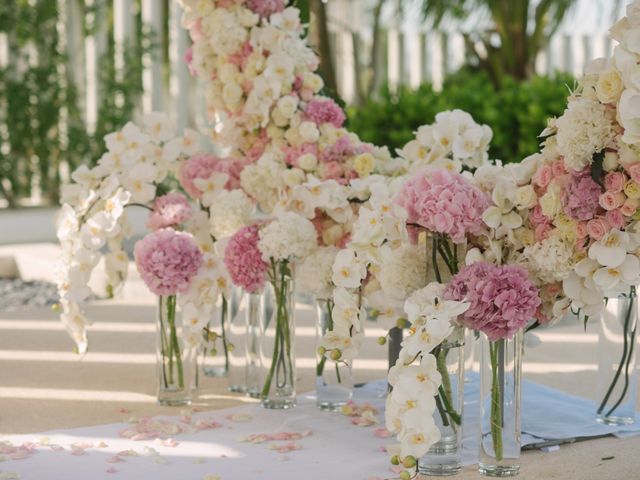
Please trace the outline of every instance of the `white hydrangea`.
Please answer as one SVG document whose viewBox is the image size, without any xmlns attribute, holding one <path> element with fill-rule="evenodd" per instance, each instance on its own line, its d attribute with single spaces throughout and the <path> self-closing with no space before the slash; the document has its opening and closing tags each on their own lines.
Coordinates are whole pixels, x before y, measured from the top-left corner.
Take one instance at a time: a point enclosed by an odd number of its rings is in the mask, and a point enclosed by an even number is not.
<svg viewBox="0 0 640 480">
<path fill-rule="evenodd" d="M 380 270 L 376 275 L 380 283 L 381 288 L 387 298 L 392 302 L 402 304 L 410 294 L 426 285 L 427 281 L 427 265 L 425 249 L 421 246 L 407 244 L 403 244 L 399 248 L 393 249 L 387 249 L 383 252 Z"/>
<path fill-rule="evenodd" d="M 259 247 L 265 260 L 274 259 L 274 260 L 299 259 L 303 259 L 312 253 L 317 247 L 317 233 L 313 223 L 302 216 L 292 212 L 282 212 L 272 222 L 260 230 L 260 236 Z"/>
<path fill-rule="evenodd" d="M 560 155 L 564 156 L 565 164 L 574 170 L 579 171 L 591 164 L 593 155 L 606 147 L 614 136 L 613 120 L 607 113 L 606 107 L 598 102 L 583 97 L 570 102 L 562 116 L 556 120 L 557 132 L 557 149 Z"/>
<path fill-rule="evenodd" d="M 241 177 L 241 188 L 257 201 L 262 210 L 268 212 L 272 211 L 278 200 L 279 190 L 284 188 L 284 176 L 285 166 L 276 160 L 270 155 L 263 155 L 257 163 L 247 166 L 242 170 Z"/>
<path fill-rule="evenodd" d="M 210 232 L 216 238 L 220 238 L 229 237 L 241 228 L 249 224 L 252 220 L 255 208 L 253 202 L 242 190 L 237 189 L 229 191 L 223 190 L 217 197 L 210 210 Z"/>
<path fill-rule="evenodd" d="M 552 283 L 564 280 L 568 277 L 573 268 L 572 259 L 572 247 L 558 235 L 551 235 L 546 239 L 525 248 L 523 253 L 524 257 L 528 260 L 529 268 L 535 276 L 538 279 L 543 283 Z"/>
<path fill-rule="evenodd" d="M 302 292 L 313 295 L 318 299 L 324 299 L 331 298 L 333 287 L 332 277 L 333 273 L 332 268 L 338 249 L 334 247 L 320 247 L 314 252 L 297 265 L 296 274 L 297 284 Z"/>
</svg>

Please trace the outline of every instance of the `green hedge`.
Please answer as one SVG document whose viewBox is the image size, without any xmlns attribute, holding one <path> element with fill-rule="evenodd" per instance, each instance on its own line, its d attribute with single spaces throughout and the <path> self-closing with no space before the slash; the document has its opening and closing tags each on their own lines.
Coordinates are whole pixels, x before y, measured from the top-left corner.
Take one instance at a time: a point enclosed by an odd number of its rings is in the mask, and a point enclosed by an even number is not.
<svg viewBox="0 0 640 480">
<path fill-rule="evenodd" d="M 421 125 L 432 123 L 437 112 L 457 108 L 469 112 L 477 122 L 487 124 L 492 128 L 494 134 L 490 152 L 492 158 L 510 162 L 517 162 L 540 149 L 538 136 L 545 127 L 548 118 L 560 115 L 566 106 L 566 98 L 569 92 L 568 88 L 574 85 L 574 78 L 565 74 L 558 74 L 552 77 L 535 77 L 521 84 L 508 77 L 499 91 L 494 89 L 488 77 L 484 72 L 464 69 L 445 79 L 442 91 L 436 93 L 431 84 L 426 83 L 414 90 L 402 86 L 397 92 L 391 92 L 388 87 L 383 88 L 378 98 L 358 108 L 352 107 L 348 108 L 349 128 L 366 141 L 379 145 L 387 145 L 392 151 L 401 147 L 413 138 L 415 130 Z"/>
</svg>

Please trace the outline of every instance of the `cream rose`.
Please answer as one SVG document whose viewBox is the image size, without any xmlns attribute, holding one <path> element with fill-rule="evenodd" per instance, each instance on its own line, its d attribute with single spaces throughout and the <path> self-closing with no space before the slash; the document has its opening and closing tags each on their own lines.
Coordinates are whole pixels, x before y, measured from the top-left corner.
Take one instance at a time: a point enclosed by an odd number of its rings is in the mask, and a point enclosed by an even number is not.
<svg viewBox="0 0 640 480">
<path fill-rule="evenodd" d="M 277 103 L 277 110 L 279 110 L 283 116 L 287 118 L 291 118 L 295 113 L 297 109 L 299 100 L 296 97 L 288 95 L 290 96 L 285 96 L 280 98 Z"/>
<path fill-rule="evenodd" d="M 562 206 L 561 202 L 560 189 L 555 185 L 551 185 L 548 189 L 546 193 L 540 198 L 540 204 L 542 211 L 544 215 L 551 219 L 555 218 L 560 212 Z"/>
<path fill-rule="evenodd" d="M 537 201 L 537 196 L 534 189 L 532 185 L 526 185 L 519 187 L 516 191 L 515 204 L 517 209 L 521 210 L 526 209 L 533 208 Z"/>
<path fill-rule="evenodd" d="M 371 153 L 367 152 L 358 155 L 355 159 L 354 164 L 354 168 L 359 175 L 359 176 L 363 177 L 368 176 L 372 172 L 375 167 L 375 159 Z"/>
<path fill-rule="evenodd" d="M 305 153 L 298 158 L 297 162 L 299 167 L 308 172 L 314 170 L 318 163 L 317 159 L 315 155 L 311 153 Z"/>
<path fill-rule="evenodd" d="M 623 82 L 617 70 L 613 69 L 609 69 L 600 73 L 596 86 L 596 91 L 598 100 L 603 103 L 613 103 L 618 100 L 624 88 Z"/>
<path fill-rule="evenodd" d="M 320 133 L 315 123 L 307 121 L 305 121 L 300 124 L 298 131 L 303 142 L 310 143 L 314 143 L 318 140 Z"/>
<path fill-rule="evenodd" d="M 236 83 L 226 83 L 223 89 L 222 94 L 223 100 L 225 104 L 228 108 L 233 109 L 238 106 L 242 98 L 243 94 L 242 88 Z"/>
</svg>

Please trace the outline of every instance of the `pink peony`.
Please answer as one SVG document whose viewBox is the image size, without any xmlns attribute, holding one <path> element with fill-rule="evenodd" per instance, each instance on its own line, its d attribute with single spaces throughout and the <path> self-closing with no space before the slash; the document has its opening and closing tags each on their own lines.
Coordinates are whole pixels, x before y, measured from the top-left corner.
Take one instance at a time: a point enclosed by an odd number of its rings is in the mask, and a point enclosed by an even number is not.
<svg viewBox="0 0 640 480">
<path fill-rule="evenodd" d="M 470 307 L 461 317 L 461 321 L 466 327 L 484 332 L 491 341 L 510 338 L 519 330 L 526 326 L 529 321 L 534 318 L 541 301 L 538 290 L 529 279 L 525 269 L 516 265 L 498 266 L 483 262 L 478 262 L 469 266 L 465 266 L 452 279 L 445 289 L 444 297 L 448 300 L 465 301 L 470 303 Z"/>
<path fill-rule="evenodd" d="M 572 173 L 569 177 L 567 182 L 562 192 L 562 201 L 564 213 L 571 218 L 575 220 L 589 220 L 593 218 L 600 212 L 599 203 L 599 199 L 602 189 L 590 176 L 590 169 L 587 168 L 579 172 Z"/>
<path fill-rule="evenodd" d="M 419 225 L 434 233 L 447 234 L 454 243 L 461 243 L 467 234 L 480 234 L 483 229 L 482 215 L 490 204 L 488 196 L 472 184 L 459 173 L 451 172 L 445 169 L 428 167 L 408 180 L 403 186 L 395 201 L 408 211 L 407 223 Z"/>
<path fill-rule="evenodd" d="M 262 18 L 269 18 L 272 14 L 280 12 L 284 9 L 284 0 L 246 0 L 245 6 L 253 12 L 257 14 Z"/>
<path fill-rule="evenodd" d="M 312 100 L 306 106 L 304 114 L 306 119 L 313 121 L 319 126 L 325 123 L 330 123 L 337 128 L 341 128 L 346 119 L 346 117 L 343 111 L 335 102 L 335 101 L 329 98 L 324 99 L 320 97 Z"/>
<path fill-rule="evenodd" d="M 156 198 L 152 205 L 153 209 L 150 215 L 146 227 L 152 230 L 157 230 L 163 228 L 177 226 L 186 222 L 191 218 L 192 210 L 188 200 L 184 195 L 178 192 L 174 192 Z"/>
<path fill-rule="evenodd" d="M 230 190 L 235 189 L 240 187 L 240 174 L 247 162 L 241 159 L 229 158 L 221 158 L 211 154 L 200 153 L 192 156 L 184 162 L 180 169 L 179 176 L 180 183 L 185 190 L 191 197 L 196 199 L 201 197 L 202 193 L 194 184 L 194 179 L 207 179 L 215 172 L 228 174 L 229 178 L 225 187 Z"/>
<path fill-rule="evenodd" d="M 203 257 L 192 235 L 170 229 L 161 229 L 149 234 L 135 244 L 134 256 L 137 267 L 145 283 L 152 292 L 159 296 L 167 296 L 185 292 L 189 289 L 191 281 L 198 271 L 203 262 Z"/>
<path fill-rule="evenodd" d="M 250 293 L 255 293 L 263 289 L 265 281 L 265 277 L 268 265 L 263 259 L 261 251 L 258 247 L 259 237 L 259 225 L 251 225 L 240 229 L 230 238 L 224 253 L 224 261 L 234 284 L 243 288 Z"/>
</svg>

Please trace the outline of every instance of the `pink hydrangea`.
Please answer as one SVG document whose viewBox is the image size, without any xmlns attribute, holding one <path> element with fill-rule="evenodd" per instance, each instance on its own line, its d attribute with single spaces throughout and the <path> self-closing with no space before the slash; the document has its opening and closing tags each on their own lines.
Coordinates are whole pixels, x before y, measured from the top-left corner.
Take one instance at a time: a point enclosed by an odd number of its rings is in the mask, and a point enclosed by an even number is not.
<svg viewBox="0 0 640 480">
<path fill-rule="evenodd" d="M 157 230 L 163 228 L 175 226 L 185 223 L 191 218 L 192 210 L 188 200 L 184 195 L 178 192 L 173 192 L 156 198 L 152 205 L 153 209 L 150 215 L 147 223 L 147 227 L 152 230 Z"/>
<path fill-rule="evenodd" d="M 231 158 L 221 158 L 211 154 L 200 153 L 192 156 L 183 163 L 179 173 L 179 179 L 180 183 L 187 193 L 194 198 L 200 198 L 202 193 L 196 186 L 194 182 L 197 179 L 207 179 L 215 172 L 228 174 L 229 178 L 225 186 L 226 189 L 235 189 L 240 187 L 240 174 L 247 162 L 241 159 Z"/>
<path fill-rule="evenodd" d="M 224 253 L 224 262 L 228 270 L 234 284 L 243 288 L 250 293 L 255 293 L 263 289 L 265 281 L 265 277 L 268 265 L 263 259 L 261 251 L 258 247 L 259 237 L 259 225 L 250 225 L 242 228 L 235 233 L 229 240 Z"/>
<path fill-rule="evenodd" d="M 331 162 L 343 163 L 347 157 L 352 156 L 360 152 L 352 144 L 349 136 L 343 135 L 337 139 L 335 143 L 324 148 L 320 155 L 320 161 L 324 163 L 333 163 Z"/>
<path fill-rule="evenodd" d="M 575 220 L 585 221 L 594 218 L 601 210 L 599 206 L 599 198 L 603 188 L 591 178 L 590 169 L 589 167 L 581 171 L 572 173 L 568 178 L 568 180 L 562 192 L 562 201 L 564 213 L 571 218 Z"/>
<path fill-rule="evenodd" d="M 465 301 L 470 303 L 470 307 L 461 317 L 461 321 L 466 327 L 484 332 L 491 341 L 510 338 L 536 316 L 536 312 L 541 303 L 540 295 L 538 290 L 529 279 L 525 269 L 516 265 L 510 265 L 498 266 L 484 262 L 477 262 L 460 270 L 446 287 L 444 297 L 448 300 Z"/>
<path fill-rule="evenodd" d="M 346 117 L 343 111 L 335 101 L 329 98 L 315 98 L 308 103 L 304 113 L 305 119 L 313 121 L 318 125 L 322 125 L 324 123 L 330 123 L 337 128 L 341 128 L 346 119 Z"/>
<path fill-rule="evenodd" d="M 269 18 L 272 14 L 280 12 L 284 9 L 284 0 L 246 0 L 245 6 L 253 12 L 257 14 L 262 18 Z"/>
<path fill-rule="evenodd" d="M 483 228 L 482 214 L 490 205 L 488 196 L 472 184 L 461 174 L 438 168 L 427 167 L 408 180 L 403 186 L 395 201 L 408 211 L 407 223 L 419 225 L 434 233 L 446 234 L 454 243 L 461 243 L 467 234 L 480 234 Z"/>
<path fill-rule="evenodd" d="M 192 235 L 170 229 L 161 229 L 149 234 L 135 244 L 134 255 L 137 268 L 144 282 L 153 293 L 159 296 L 167 296 L 185 292 L 189 289 L 192 279 L 197 273 L 203 262 L 203 256 Z"/>
</svg>

